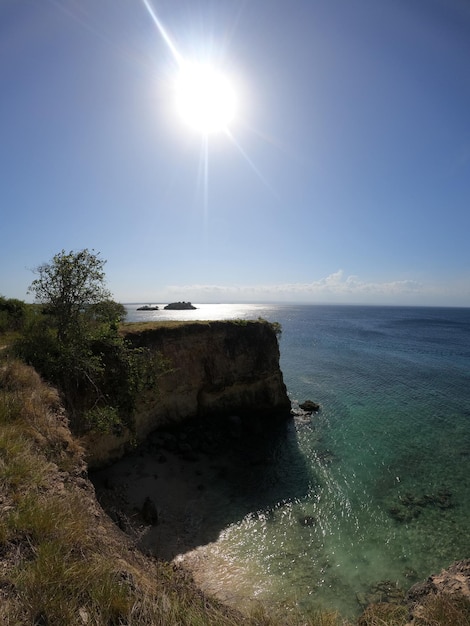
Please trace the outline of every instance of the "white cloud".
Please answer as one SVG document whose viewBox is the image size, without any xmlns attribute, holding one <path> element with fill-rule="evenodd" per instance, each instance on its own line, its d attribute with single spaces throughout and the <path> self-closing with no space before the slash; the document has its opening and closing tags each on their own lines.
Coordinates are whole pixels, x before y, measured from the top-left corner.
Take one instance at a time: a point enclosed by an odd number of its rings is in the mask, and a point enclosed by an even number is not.
<svg viewBox="0 0 470 626">
<path fill-rule="evenodd" d="M 470 289 L 467 285 L 427 283 L 407 279 L 380 282 L 364 280 L 354 275 L 347 275 L 341 269 L 320 279 L 306 283 L 295 283 L 244 285 L 196 284 L 190 285 L 171 285 L 164 291 L 168 299 L 176 298 L 202 302 L 247 301 L 303 302 L 316 303 L 386 304 L 470 306 Z"/>
</svg>

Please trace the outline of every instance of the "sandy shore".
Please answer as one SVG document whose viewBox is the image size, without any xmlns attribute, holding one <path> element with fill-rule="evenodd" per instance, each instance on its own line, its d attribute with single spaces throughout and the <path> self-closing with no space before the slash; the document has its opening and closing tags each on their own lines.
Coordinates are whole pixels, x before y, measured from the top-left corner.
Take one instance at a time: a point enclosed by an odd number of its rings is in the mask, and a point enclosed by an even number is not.
<svg viewBox="0 0 470 626">
<path fill-rule="evenodd" d="M 239 425 L 235 420 L 226 430 L 210 428 L 203 431 L 157 432 L 151 435 L 144 446 L 110 467 L 93 473 L 91 477 L 95 485 L 98 498 L 103 507 L 121 527 L 135 538 L 139 547 L 164 560 L 171 560 L 181 554 L 217 540 L 220 531 L 253 511 L 275 505 L 283 495 L 279 491 L 280 477 L 276 477 L 280 449 L 283 455 L 290 454 L 288 466 L 295 465 L 297 450 L 296 441 L 289 442 L 285 429 L 280 436 L 270 433 L 254 436 L 241 435 Z M 290 496 L 292 485 L 286 485 Z M 285 481 L 285 470 L 281 477 Z"/>
<path fill-rule="evenodd" d="M 100 503 L 123 530 L 135 538 L 139 548 L 164 560 L 169 560 L 198 546 L 216 540 L 221 524 L 215 520 L 220 502 L 221 478 L 230 471 L 230 463 L 221 458 L 211 459 L 206 454 L 186 455 L 165 449 L 154 450 L 146 448 L 125 458 L 111 467 L 94 473 L 92 477 Z"/>
<path fill-rule="evenodd" d="M 259 512 L 269 513 L 283 500 L 302 497 L 308 486 L 308 476 L 305 470 L 303 457 L 299 453 L 294 424 L 290 422 L 276 432 L 242 434 L 236 421 L 227 429 L 207 428 L 202 432 L 193 429 L 170 432 L 155 432 L 142 447 L 110 467 L 93 473 L 91 477 L 100 503 L 112 518 L 135 542 L 138 548 L 160 559 L 182 563 L 192 574 L 200 587 L 225 602 L 239 607 L 253 602 L 253 581 L 262 577 L 245 569 L 255 565 L 228 560 L 218 551 L 216 543 L 221 533 L 231 525 Z"/>
</svg>

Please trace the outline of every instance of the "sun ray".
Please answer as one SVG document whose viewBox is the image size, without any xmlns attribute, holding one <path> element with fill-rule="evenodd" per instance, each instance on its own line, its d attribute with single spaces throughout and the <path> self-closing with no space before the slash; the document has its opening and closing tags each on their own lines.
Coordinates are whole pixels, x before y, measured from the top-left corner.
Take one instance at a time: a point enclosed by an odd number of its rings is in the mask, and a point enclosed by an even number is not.
<svg viewBox="0 0 470 626">
<path fill-rule="evenodd" d="M 267 188 L 273 195 L 274 197 L 278 198 L 278 195 L 272 187 L 266 180 L 262 174 L 251 159 L 246 152 L 235 138 L 233 134 L 227 129 L 225 132 L 230 140 L 253 170 L 260 180 Z"/>
<path fill-rule="evenodd" d="M 209 143 L 207 135 L 203 135 L 201 140 L 198 175 L 198 185 L 202 190 L 204 210 L 204 220 L 207 221 L 208 215 L 208 197 L 209 193 L 208 186 L 208 182 L 209 176 L 208 172 L 209 168 L 209 154 L 208 145 Z"/>
<path fill-rule="evenodd" d="M 181 67 L 184 61 L 183 58 L 177 49 L 167 32 L 163 25 L 156 14 L 155 11 L 149 1 L 150 0 L 141 0 L 152 18 L 160 34 L 174 57 L 177 64 Z"/>
<path fill-rule="evenodd" d="M 203 145 L 203 166 L 204 168 L 203 172 L 204 176 L 203 181 L 203 195 L 204 209 L 203 207 L 204 215 L 204 231 L 205 241 L 206 247 L 208 244 L 208 234 L 209 212 L 209 161 L 208 138 L 206 134 L 202 139 Z"/>
</svg>

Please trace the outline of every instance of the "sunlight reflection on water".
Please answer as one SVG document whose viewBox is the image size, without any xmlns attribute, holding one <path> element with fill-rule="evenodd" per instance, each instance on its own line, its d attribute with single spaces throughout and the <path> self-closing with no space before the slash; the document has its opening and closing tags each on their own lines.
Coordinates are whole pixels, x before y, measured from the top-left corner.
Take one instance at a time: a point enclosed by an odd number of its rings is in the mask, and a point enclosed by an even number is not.
<svg viewBox="0 0 470 626">
<path fill-rule="evenodd" d="M 184 320 L 188 321 L 205 320 L 242 319 L 256 319 L 264 316 L 271 311 L 275 311 L 277 307 L 271 307 L 263 305 L 241 304 L 193 304 L 197 310 L 164 310 L 165 304 L 155 303 L 159 307 L 159 311 L 138 311 L 137 308 L 142 304 L 129 304 L 125 305 L 127 312 L 126 322 L 157 321 L 169 321 Z M 277 321 L 273 319 L 269 321 Z"/>
</svg>

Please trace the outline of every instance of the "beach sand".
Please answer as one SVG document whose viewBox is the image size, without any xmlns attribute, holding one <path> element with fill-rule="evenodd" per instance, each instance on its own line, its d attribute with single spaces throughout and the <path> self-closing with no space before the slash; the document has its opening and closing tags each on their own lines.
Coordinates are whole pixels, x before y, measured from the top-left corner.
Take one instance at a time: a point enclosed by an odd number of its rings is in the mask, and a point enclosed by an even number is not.
<svg viewBox="0 0 470 626">
<path fill-rule="evenodd" d="M 245 573 L 250 564 L 228 561 L 218 552 L 216 543 L 221 533 L 231 525 L 259 512 L 272 510 L 286 497 L 300 497 L 308 485 L 308 475 L 303 486 L 299 478 L 304 470 L 304 461 L 299 452 L 293 424 L 287 424 L 277 432 L 241 434 L 238 422 L 234 421 L 226 428 L 189 429 L 170 432 L 158 431 L 149 436 L 144 445 L 110 467 L 91 473 L 99 502 L 121 529 L 132 538 L 139 549 L 160 559 L 181 564 L 193 574 L 196 583 L 205 591 L 228 603 L 240 606 L 252 596 L 253 590 Z"/>
<path fill-rule="evenodd" d="M 120 527 L 134 538 L 140 549 L 161 559 L 169 561 L 181 554 L 188 552 L 197 546 L 206 544 L 217 539 L 220 527 L 215 518 L 219 509 L 222 492 L 227 491 L 223 487 L 223 478 L 230 470 L 231 462 L 222 458 L 210 458 L 205 454 L 184 454 L 166 449 L 155 449 L 147 446 L 110 467 L 93 473 L 92 478 L 100 503 Z"/>
</svg>

